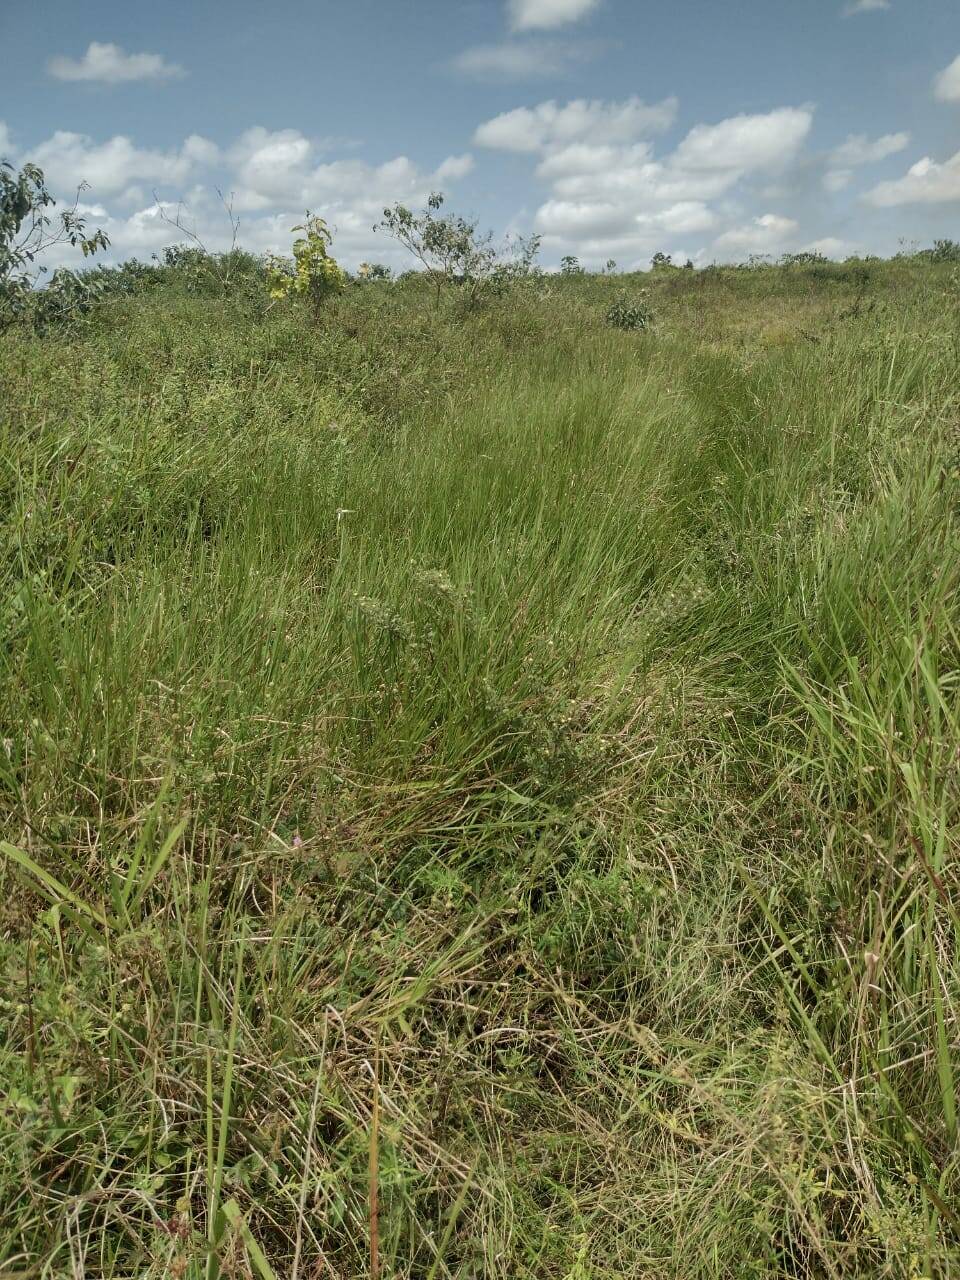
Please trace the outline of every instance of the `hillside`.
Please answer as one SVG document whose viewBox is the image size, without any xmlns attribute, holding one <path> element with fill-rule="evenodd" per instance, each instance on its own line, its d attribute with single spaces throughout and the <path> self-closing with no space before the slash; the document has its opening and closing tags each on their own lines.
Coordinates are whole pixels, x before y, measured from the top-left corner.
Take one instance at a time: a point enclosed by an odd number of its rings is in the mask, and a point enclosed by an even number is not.
<svg viewBox="0 0 960 1280">
<path fill-rule="evenodd" d="M 269 307 L 256 279 L 223 298 L 172 269 L 107 300 L 73 329 L 0 334 L 0 491 L 3 507 L 0 805 L 0 1274 L 54 1277 L 389 1277 L 571 1280 L 956 1276 L 960 1271 L 958 832 L 960 828 L 960 291 L 954 266 L 904 261 L 530 279 L 471 313 L 417 281 L 353 283 L 316 324 L 292 301 Z M 621 294 L 653 313 L 646 330 L 617 331 L 604 318 Z"/>
</svg>

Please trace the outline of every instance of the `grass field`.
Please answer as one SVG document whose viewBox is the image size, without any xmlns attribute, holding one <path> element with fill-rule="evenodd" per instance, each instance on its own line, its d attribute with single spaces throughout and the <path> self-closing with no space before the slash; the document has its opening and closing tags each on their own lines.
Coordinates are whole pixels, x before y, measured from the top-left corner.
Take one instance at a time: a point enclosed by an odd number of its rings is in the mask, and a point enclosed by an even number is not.
<svg viewBox="0 0 960 1280">
<path fill-rule="evenodd" d="M 38 338 L 12 328 L 0 340 L 0 492 L 2 499 L 0 726 L 0 1275 L 59 1277 L 387 1277 L 567 1280 L 960 1276 L 960 878 L 960 288 L 948 267 L 903 263 L 541 279 L 467 317 L 414 282 L 352 286 L 316 326 L 296 307 L 194 297 L 173 284 L 105 307 L 80 330 Z M 651 331 L 622 334 L 603 323 L 615 295 L 644 288 L 657 321 Z"/>
</svg>

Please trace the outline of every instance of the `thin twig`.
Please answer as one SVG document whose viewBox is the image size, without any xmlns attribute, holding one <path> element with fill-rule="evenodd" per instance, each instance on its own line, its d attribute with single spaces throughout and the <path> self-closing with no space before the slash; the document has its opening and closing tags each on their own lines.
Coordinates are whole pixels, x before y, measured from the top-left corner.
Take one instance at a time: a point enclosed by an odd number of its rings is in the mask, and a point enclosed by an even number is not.
<svg viewBox="0 0 960 1280">
<path fill-rule="evenodd" d="M 379 1151 L 379 1097 L 380 1051 L 378 1036 L 375 1046 L 373 1076 L 374 1080 L 369 1165 L 369 1206 L 370 1228 L 370 1280 L 379 1280 L 379 1204 L 378 1189 Z"/>
</svg>

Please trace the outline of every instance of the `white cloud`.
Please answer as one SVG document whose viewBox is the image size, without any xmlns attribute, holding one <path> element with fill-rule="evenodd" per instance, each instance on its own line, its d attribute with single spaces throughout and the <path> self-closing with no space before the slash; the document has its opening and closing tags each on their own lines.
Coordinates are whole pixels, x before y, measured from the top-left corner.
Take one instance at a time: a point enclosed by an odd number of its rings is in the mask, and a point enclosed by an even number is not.
<svg viewBox="0 0 960 1280">
<path fill-rule="evenodd" d="M 535 229 L 542 235 L 545 249 L 557 255 L 574 251 L 586 261 L 601 262 L 612 256 L 629 258 L 639 265 L 647 263 L 653 250 L 661 250 L 676 237 L 697 235 L 712 230 L 717 225 L 717 215 L 702 201 L 681 201 L 663 208 L 638 212 L 625 202 L 614 200 L 573 200 L 549 199 L 537 210 L 534 222 Z"/>
<path fill-rule="evenodd" d="M 128 187 L 116 198 L 116 202 L 126 208 L 142 206 L 147 199 L 147 193 L 143 187 L 137 184 L 133 184 Z"/>
<path fill-rule="evenodd" d="M 741 115 L 727 119 L 715 125 L 696 125 L 678 147 L 673 159 L 676 168 L 697 171 L 733 170 L 743 172 L 784 167 L 793 159 L 810 132 L 813 116 L 809 108 L 782 108 L 766 114 Z"/>
<path fill-rule="evenodd" d="M 880 162 L 887 158 L 904 150 L 912 140 L 909 132 L 900 132 L 887 134 L 872 140 L 865 134 L 851 134 L 827 156 L 828 169 L 822 179 L 822 187 L 829 192 L 836 193 L 848 187 L 852 181 L 854 168 Z"/>
<path fill-rule="evenodd" d="M 951 64 L 938 74 L 934 82 L 934 93 L 939 100 L 949 102 L 960 102 L 960 54 Z"/>
<path fill-rule="evenodd" d="M 104 226 L 111 238 L 111 242 L 115 249 L 121 249 L 125 255 L 142 255 L 144 251 L 151 252 L 165 245 L 182 241 L 187 237 L 172 223 L 182 212 L 177 204 L 169 202 L 159 202 L 137 211 L 125 219 L 109 218 Z"/>
<path fill-rule="evenodd" d="M 401 156 L 373 165 L 352 157 L 323 160 L 323 153 L 335 145 L 348 146 L 347 140 L 311 139 L 294 128 L 274 131 L 254 126 L 223 151 L 207 139 L 191 134 L 180 146 L 163 151 L 138 147 L 129 137 L 118 135 L 100 142 L 86 135 L 61 130 L 31 148 L 11 149 L 11 161 L 33 161 L 43 168 L 50 188 L 59 198 L 68 198 L 85 181 L 100 211 L 93 220 L 110 234 L 112 261 L 130 255 L 147 256 L 158 248 L 186 237 L 163 220 L 163 212 L 182 207 L 184 220 L 211 251 L 230 247 L 230 227 L 214 188 L 221 187 L 232 200 L 235 213 L 242 216 L 240 243 L 255 251 L 290 252 L 291 230 L 307 208 L 324 216 L 335 231 L 338 258 L 350 267 L 369 257 L 401 267 L 408 264 L 405 253 L 386 236 L 372 232 L 385 207 L 397 201 L 421 205 L 433 190 L 446 190 L 471 172 L 475 161 L 470 154 L 451 155 L 430 171 Z M 0 150 L 11 140 L 0 121 Z M 158 186 L 164 194 L 160 204 L 149 195 Z"/>
<path fill-rule="evenodd" d="M 660 228 L 681 235 L 693 234 L 711 229 L 717 223 L 717 216 L 702 201 L 681 201 L 655 215 L 638 217 L 638 222 L 642 225 Z"/>
<path fill-rule="evenodd" d="M 573 202 L 549 200 L 536 213 L 535 229 L 546 236 L 563 239 L 590 238 L 599 242 L 607 236 L 634 242 L 638 245 L 659 243 L 665 235 L 687 235 L 707 231 L 716 225 L 716 216 L 700 201 L 681 202 L 656 213 L 640 214 L 626 214 L 622 206 L 611 202 Z"/>
<path fill-rule="evenodd" d="M 808 133 L 812 118 L 809 112 L 783 108 L 765 115 L 736 117 L 713 125 L 698 125 L 688 133 L 676 150 L 662 161 L 655 160 L 647 142 L 623 146 L 583 143 L 547 150 L 536 173 L 552 181 L 555 194 L 566 199 L 613 198 L 646 204 L 671 204 L 679 201 L 716 199 L 750 173 L 782 168 L 794 160 Z"/>
<path fill-rule="evenodd" d="M 678 110 L 675 98 L 652 106 L 633 98 L 624 103 L 582 100 L 561 105 L 553 101 L 509 111 L 479 126 L 474 141 L 485 147 L 534 156 L 537 160 L 536 177 L 549 185 L 550 193 L 533 220 L 549 251 L 578 253 L 586 259 L 622 254 L 644 255 L 668 240 L 716 230 L 720 215 L 710 204 L 752 175 L 783 172 L 793 166 L 811 130 L 813 115 L 810 108 L 780 108 L 765 114 L 743 115 L 692 128 L 672 153 L 657 159 L 648 137 L 670 126 Z M 768 241 L 785 229 L 773 214 L 749 228 L 749 239 Z"/>
<path fill-rule="evenodd" d="M 852 242 L 846 241 L 840 238 L 827 236 L 801 246 L 801 252 L 819 253 L 828 258 L 835 260 L 841 260 L 851 256 L 858 252 L 860 247 Z"/>
<path fill-rule="evenodd" d="M 186 236 L 161 216 L 161 207 L 171 221 L 177 216 L 178 206 L 172 202 L 153 203 L 136 211 L 127 217 L 117 216 L 101 203 L 80 202 L 76 208 L 89 219 L 88 225 L 104 230 L 110 238 L 110 249 L 108 255 L 98 255 L 97 262 L 122 260 L 132 257 L 146 259 L 166 245 L 184 241 Z M 65 243 L 54 246 L 44 258 L 44 264 L 49 271 L 61 266 L 82 267 L 91 264 L 84 262 L 79 251 Z M 229 235 L 225 233 L 218 239 L 214 236 L 209 247 L 220 249 L 229 247 Z"/>
<path fill-rule="evenodd" d="M 790 192 L 791 176 L 803 171 L 803 149 L 812 127 L 812 108 L 790 107 L 693 126 L 676 147 L 660 149 L 652 140 L 676 121 L 677 99 L 651 104 L 634 97 L 621 101 L 594 100 L 548 101 L 504 113 L 478 126 L 474 141 L 486 148 L 529 157 L 531 171 L 545 188 L 530 221 L 543 236 L 547 261 L 573 251 L 586 262 L 648 263 L 652 252 L 684 245 L 684 256 L 706 261 L 714 253 L 736 257 L 797 247 L 801 229 L 778 197 L 757 195 L 774 184 Z M 365 258 L 409 266 L 405 253 L 386 235 L 372 232 L 385 207 L 399 201 L 417 208 L 433 190 L 448 190 L 472 171 L 475 161 L 470 153 L 451 155 L 432 168 L 402 155 L 373 164 L 348 151 L 347 141 L 312 137 L 296 128 L 272 130 L 258 126 L 245 131 L 223 150 L 196 134 L 171 149 L 142 148 L 124 134 L 101 141 L 63 130 L 16 158 L 33 159 L 47 170 L 52 189 L 64 196 L 85 179 L 104 213 L 93 217 L 112 236 L 112 257 L 148 253 L 184 237 L 163 220 L 164 207 L 149 196 L 159 186 L 165 202 L 186 192 L 184 217 L 211 250 L 229 245 L 229 225 L 212 192 L 216 183 L 235 195 L 234 208 L 242 217 L 240 243 L 256 251 L 290 252 L 291 229 L 307 208 L 326 217 L 334 231 L 336 256 L 350 268 Z M 837 167 L 824 177 L 821 155 L 808 185 L 848 182 L 855 166 L 893 153 L 907 144 L 907 135 L 891 134 L 880 138 L 850 137 L 830 156 Z M 827 237 L 820 251 L 840 253 L 846 246 Z M 0 123 L 0 144 L 10 140 Z"/>
<path fill-rule="evenodd" d="M 177 151 L 161 151 L 137 148 L 127 136 L 119 135 L 97 145 L 88 135 L 58 130 L 52 137 L 26 152 L 23 158 L 33 161 L 43 169 L 50 186 L 62 193 L 74 190 L 85 181 L 98 196 L 116 194 L 135 182 L 180 184 L 186 180 L 194 169 L 214 164 L 219 153 L 212 142 L 192 134 Z"/>
<path fill-rule="evenodd" d="M 534 153 L 552 145 L 559 146 L 577 142 L 604 143 L 625 143 L 669 128 L 676 116 L 677 99 L 669 98 L 657 104 L 647 104 L 636 96 L 621 102 L 578 99 L 561 106 L 554 101 L 544 102 L 533 108 L 519 108 L 502 114 L 480 125 L 475 133 L 475 142 L 484 147 L 523 153 Z"/>
<path fill-rule="evenodd" d="M 151 53 L 127 53 L 116 44 L 92 42 L 79 60 L 61 55 L 53 57 L 48 64 L 48 71 L 54 78 L 66 81 L 78 81 L 108 84 L 165 80 L 182 76 L 184 72 L 181 67 L 166 62 L 162 55 Z"/>
<path fill-rule="evenodd" d="M 926 156 L 912 166 L 903 178 L 880 183 L 865 195 L 864 199 L 870 204 L 880 207 L 890 207 L 908 204 L 916 204 L 960 202 L 960 151 L 941 164 Z"/>
<path fill-rule="evenodd" d="M 264 208 L 277 201 L 286 199 L 303 186 L 307 169 L 313 154 L 313 143 L 297 129 L 269 131 L 259 125 L 246 131 L 233 146 L 229 154 L 241 194 L 241 208 Z"/>
<path fill-rule="evenodd" d="M 783 248 L 800 226 L 794 219 L 775 214 L 769 213 L 755 218 L 748 224 L 732 228 L 717 238 L 715 245 L 719 251 L 732 250 L 754 253 L 767 253 Z"/>
<path fill-rule="evenodd" d="M 414 199 L 426 194 L 431 181 L 407 156 L 400 156 L 377 166 L 372 166 L 362 161 L 337 161 L 318 165 L 305 174 L 300 191 L 301 198 L 299 203 L 307 207 L 322 205 L 334 205 L 347 200 L 359 202 L 370 209 L 379 209 L 385 199 Z"/>
<path fill-rule="evenodd" d="M 831 165 L 841 169 L 876 163 L 892 155 L 902 151 L 909 145 L 912 136 L 907 132 L 898 132 L 884 135 L 872 141 L 864 134 L 849 135 L 845 142 L 832 151 L 829 158 Z"/>
<path fill-rule="evenodd" d="M 468 152 L 458 156 L 451 156 L 444 160 L 436 169 L 435 176 L 441 182 L 458 180 L 468 175 L 475 167 L 474 157 Z"/>
<path fill-rule="evenodd" d="M 600 0 L 508 0 L 508 13 L 511 27 L 517 31 L 537 29 L 550 29 L 582 19 L 598 8 Z"/>
<path fill-rule="evenodd" d="M 644 165 L 652 157 L 652 148 L 644 142 L 627 148 L 578 142 L 549 153 L 539 165 L 536 171 L 538 177 L 560 183 L 569 178 L 587 178 L 591 175 L 601 175 L 630 166 Z"/>
<path fill-rule="evenodd" d="M 843 11 L 844 16 L 852 16 L 863 13 L 887 10 L 891 8 L 890 0 L 853 0 L 853 2 L 848 4 Z"/>
<path fill-rule="evenodd" d="M 590 59 L 597 51 L 596 43 L 579 43 L 555 40 L 528 40 L 521 42 L 509 41 L 497 44 L 477 46 L 463 51 L 452 60 L 451 66 L 457 72 L 480 79 L 493 80 L 518 80 L 563 75 L 575 64 Z"/>
<path fill-rule="evenodd" d="M 220 156 L 219 148 L 215 144 L 199 135 L 193 133 L 185 140 L 181 149 L 181 154 L 185 161 L 197 167 L 211 167 L 219 162 Z"/>
<path fill-rule="evenodd" d="M 599 240 L 605 236 L 632 237 L 644 243 L 661 238 L 665 234 L 687 235 L 705 231 L 715 226 L 717 217 L 704 203 L 696 201 L 681 202 L 655 213 L 632 214 L 617 202 L 580 202 L 549 200 L 536 213 L 535 226 L 538 231 L 548 236 L 572 239 L 585 235 Z"/>
<path fill-rule="evenodd" d="M 655 206 L 692 199 L 708 200 L 720 196 L 738 181 L 742 174 L 735 170 L 719 170 L 713 173 L 690 173 L 673 167 L 670 161 L 660 162 L 647 159 L 650 151 L 641 145 L 628 148 L 613 148 L 613 159 L 608 168 L 600 168 L 598 163 L 556 178 L 553 183 L 554 194 L 567 198 L 615 198 L 633 205 Z"/>
<path fill-rule="evenodd" d="M 5 122 L 0 119 L 0 160 L 11 160 L 13 153 L 13 149 L 12 136 Z"/>
<path fill-rule="evenodd" d="M 629 217 L 625 217 L 621 206 L 612 202 L 590 201 L 578 202 L 548 200 L 538 209 L 535 219 L 535 227 L 542 234 L 575 239 L 585 236 L 598 237 L 623 234 L 631 230 Z"/>
<path fill-rule="evenodd" d="M 260 211 L 279 206 L 296 210 L 316 209 L 333 221 L 349 210 L 361 214 L 370 223 L 382 214 L 383 206 L 398 201 L 423 203 L 432 189 L 465 177 L 475 164 L 470 154 L 448 157 L 434 171 L 423 171 L 404 155 L 375 166 L 357 159 L 317 162 L 318 145 L 294 128 L 271 132 L 259 126 L 245 132 L 227 154 L 235 176 L 236 206 L 241 211 Z"/>
</svg>

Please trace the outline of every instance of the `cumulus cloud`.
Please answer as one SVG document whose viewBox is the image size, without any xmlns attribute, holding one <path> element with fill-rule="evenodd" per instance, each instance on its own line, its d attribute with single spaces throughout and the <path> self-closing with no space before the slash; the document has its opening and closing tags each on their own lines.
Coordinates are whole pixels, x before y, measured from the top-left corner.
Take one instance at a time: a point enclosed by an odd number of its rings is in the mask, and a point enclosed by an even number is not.
<svg viewBox="0 0 960 1280">
<path fill-rule="evenodd" d="M 747 202 L 773 186 L 787 187 L 810 159 L 804 150 L 814 119 L 810 108 L 792 106 L 693 126 L 673 149 L 656 141 L 676 120 L 678 105 L 673 97 L 654 104 L 633 96 L 622 101 L 592 100 L 548 101 L 504 113 L 478 126 L 474 141 L 485 149 L 529 157 L 531 172 L 546 188 L 530 221 L 543 238 L 548 260 L 573 251 L 590 263 L 612 257 L 638 265 L 648 262 L 653 251 L 685 246 L 685 255 L 703 261 L 713 252 L 734 256 L 795 246 L 800 240 L 796 219 L 761 211 L 778 207 L 786 196 L 762 195 L 760 208 Z M 255 251 L 289 252 L 292 228 L 307 208 L 323 215 L 335 230 L 337 256 L 349 267 L 366 258 L 403 266 L 407 258 L 386 235 L 372 233 L 385 207 L 397 201 L 416 207 L 434 190 L 448 190 L 474 170 L 474 157 L 469 152 L 441 158 L 433 168 L 401 155 L 376 163 L 351 155 L 345 140 L 315 138 L 295 128 L 270 129 L 259 126 L 248 129 L 222 149 L 196 134 L 169 149 L 143 148 L 125 134 L 100 140 L 65 130 L 10 158 L 39 162 L 58 195 L 68 195 L 85 179 L 105 213 L 94 219 L 110 233 L 115 255 L 147 254 L 183 236 L 164 221 L 165 202 L 184 197 L 187 219 L 210 249 L 226 247 L 231 232 L 215 197 L 216 186 L 232 194 L 234 210 L 242 216 L 240 243 Z M 898 151 L 905 134 L 879 138 L 851 137 L 834 154 L 837 183 L 858 164 Z M 806 185 L 815 188 L 823 173 L 822 155 L 814 177 Z M 10 140 L 0 123 L 0 147 Z"/>
<path fill-rule="evenodd" d="M 902 151 L 909 145 L 912 136 L 907 132 L 898 132 L 884 135 L 872 141 L 864 134 L 852 134 L 847 137 L 846 141 L 831 152 L 829 158 L 831 165 L 840 170 L 879 162 L 892 155 Z"/>
<path fill-rule="evenodd" d="M 150 203 L 127 216 L 119 216 L 102 203 L 79 201 L 76 210 L 88 218 L 90 225 L 104 230 L 110 238 L 110 250 L 105 256 L 98 255 L 97 262 L 122 260 L 132 257 L 146 259 L 167 245 L 183 241 L 186 236 L 172 224 L 182 206 L 172 202 Z M 44 256 L 44 266 L 50 271 L 63 265 L 75 268 L 90 264 L 84 262 L 79 251 L 65 242 L 53 246 Z M 208 247 L 215 249 L 229 249 L 229 236 L 225 224 L 222 230 L 211 225 L 205 229 L 212 232 Z M 168 220 L 164 220 L 162 210 Z"/>
<path fill-rule="evenodd" d="M 692 199 L 710 200 L 723 195 L 747 173 L 741 169 L 719 169 L 709 173 L 690 171 L 677 166 L 670 156 L 663 162 L 649 159 L 650 149 L 642 145 L 612 149 L 614 158 L 608 167 L 603 164 L 603 157 L 609 153 L 607 148 L 578 148 L 581 167 L 553 178 L 554 193 L 567 198 L 587 198 L 591 196 L 618 199 L 630 204 L 657 205 Z M 545 161 L 540 169 L 546 170 L 568 157 L 558 156 Z"/>
<path fill-rule="evenodd" d="M 692 128 L 673 151 L 658 159 L 650 138 L 668 127 L 678 112 L 675 98 L 651 106 L 635 98 L 622 103 L 580 100 L 562 105 L 552 101 L 503 113 L 478 127 L 474 140 L 481 146 L 537 157 L 536 177 L 550 186 L 550 195 L 535 214 L 535 225 L 548 249 L 606 256 L 616 252 L 647 254 L 651 247 L 660 248 L 666 236 L 688 237 L 716 229 L 721 215 L 710 205 L 749 177 L 782 173 L 794 165 L 812 127 L 813 114 L 810 108 L 784 107 L 767 113 L 737 116 Z M 750 230 L 751 234 L 771 236 L 771 223 Z"/>
<path fill-rule="evenodd" d="M 216 163 L 219 153 L 214 144 L 197 135 L 190 135 L 179 149 L 164 151 L 138 148 L 127 136 L 117 135 L 103 143 L 96 143 L 87 135 L 66 131 L 57 131 L 48 139 L 25 153 L 24 157 L 38 164 L 43 169 L 50 186 L 62 192 L 76 189 L 81 183 L 87 183 L 98 196 L 115 194 L 139 181 L 156 184 L 181 184 L 197 169 Z"/>
<path fill-rule="evenodd" d="M 836 193 L 844 189 L 849 186 L 854 176 L 852 170 L 830 170 L 823 175 L 822 184 L 825 190 Z"/>
<path fill-rule="evenodd" d="M 606 236 L 614 236 L 623 241 L 633 240 L 639 245 L 658 242 L 664 234 L 683 235 L 703 232 L 715 226 L 717 218 L 704 203 L 695 201 L 681 202 L 655 213 L 636 214 L 625 222 L 622 207 L 611 202 L 577 202 L 549 200 L 539 208 L 535 221 L 536 230 L 547 236 L 571 239 L 586 237 L 599 240 Z"/>
<path fill-rule="evenodd" d="M 783 108 L 764 114 L 734 116 L 715 125 L 696 125 L 677 148 L 674 158 L 675 168 L 690 171 L 734 170 L 743 172 L 783 167 L 791 161 L 806 140 L 812 125 L 812 110 L 805 108 Z"/>
<path fill-rule="evenodd" d="M 597 54 L 599 46 L 596 42 L 578 42 L 537 39 L 476 46 L 462 52 L 453 59 L 450 65 L 456 72 L 482 80 L 521 80 L 563 75 L 575 64 L 589 60 Z"/>
<path fill-rule="evenodd" d="M 852 181 L 854 168 L 876 163 L 902 151 L 910 144 L 911 136 L 908 132 L 903 131 L 884 135 L 872 140 L 865 134 L 852 134 L 841 144 L 828 153 L 826 160 L 828 168 L 822 177 L 822 186 L 827 192 L 836 193 L 848 187 Z"/>
<path fill-rule="evenodd" d="M 538 209 L 535 219 L 535 225 L 538 231 L 544 234 L 574 239 L 586 236 L 594 237 L 621 234 L 626 230 L 622 208 L 613 202 L 595 201 L 574 202 L 570 201 L 548 200 Z"/>
<path fill-rule="evenodd" d="M 841 260 L 859 252 L 860 246 L 854 243 L 840 238 L 827 236 L 810 242 L 801 246 L 801 252 L 819 253 L 828 258 L 835 260 Z"/>
<path fill-rule="evenodd" d="M 890 0 L 853 0 L 853 2 L 846 5 L 843 11 L 844 16 L 853 16 L 864 13 L 886 10 L 892 8 Z"/>
<path fill-rule="evenodd" d="M 799 224 L 791 218 L 771 213 L 756 217 L 748 224 L 732 228 L 717 238 L 715 245 L 719 251 L 732 251 L 758 253 L 767 253 L 782 249 L 787 245 L 794 234 L 799 228 Z"/>
<path fill-rule="evenodd" d="M 162 55 L 151 53 L 128 53 L 116 44 L 91 42 L 82 57 L 76 59 L 58 54 L 48 62 L 48 71 L 54 78 L 65 81 L 115 84 L 142 81 L 162 81 L 180 77 L 185 73 L 181 67 L 167 62 Z"/>
<path fill-rule="evenodd" d="M 672 97 L 651 106 L 635 96 L 622 102 L 576 99 L 560 107 L 555 101 L 544 102 L 532 108 L 522 107 L 502 114 L 480 125 L 474 135 L 475 142 L 484 147 L 522 153 L 535 153 L 549 146 L 564 145 L 576 142 L 603 143 L 627 142 L 669 128 L 676 116 L 678 102 Z"/>
<path fill-rule="evenodd" d="M 173 222 L 181 212 L 181 207 L 171 202 L 155 202 L 123 219 L 109 217 L 105 227 L 114 245 L 122 249 L 126 255 L 143 255 L 144 251 L 152 252 L 164 246 L 184 239 L 183 235 Z"/>
<path fill-rule="evenodd" d="M 673 234 L 684 235 L 704 232 L 715 226 L 718 220 L 717 216 L 707 205 L 700 201 L 681 201 L 654 215 L 638 215 L 639 226 L 667 230 Z"/>
<path fill-rule="evenodd" d="M 951 64 L 938 74 L 934 82 L 934 93 L 939 100 L 947 102 L 960 102 L 960 54 Z"/>
<path fill-rule="evenodd" d="M 473 156 L 469 153 L 465 153 L 458 156 L 451 156 L 446 159 L 436 168 L 435 175 L 439 181 L 456 181 L 465 177 L 474 170 L 475 164 Z"/>
<path fill-rule="evenodd" d="M 512 30 L 519 31 L 554 28 L 583 19 L 599 7 L 600 0 L 508 0 L 508 16 Z"/>
<path fill-rule="evenodd" d="M 538 166 L 536 172 L 538 177 L 560 184 L 569 179 L 589 179 L 591 175 L 602 176 L 631 166 L 638 167 L 645 165 L 652 158 L 652 147 L 646 143 L 636 144 L 628 148 L 577 142 L 548 153 Z"/>
<path fill-rule="evenodd" d="M 864 199 L 876 207 L 890 207 L 909 204 L 960 203 L 960 151 L 941 164 L 929 157 L 925 157 L 912 166 L 902 178 L 880 183 L 865 195 Z"/>
<path fill-rule="evenodd" d="M 307 208 L 322 213 L 335 231 L 337 257 L 349 267 L 368 257 L 400 267 L 409 264 L 403 251 L 384 235 L 373 232 L 373 225 L 381 218 L 384 208 L 398 201 L 416 206 L 424 203 L 433 189 L 445 189 L 468 175 L 475 165 L 470 153 L 449 156 L 430 171 L 403 155 L 375 165 L 356 158 L 325 160 L 320 157 L 323 146 L 295 130 L 270 131 L 260 127 L 247 130 L 227 152 L 235 197 L 235 208 L 245 215 L 242 243 L 258 251 L 289 252 L 291 227 Z"/>
<path fill-rule="evenodd" d="M 313 143 L 297 129 L 268 130 L 260 126 L 255 126 L 244 133 L 231 148 L 228 157 L 232 163 L 241 194 L 241 206 L 248 209 L 264 208 L 278 200 L 289 198 L 304 185 L 306 172 L 313 156 Z"/>
<path fill-rule="evenodd" d="M 323 208 L 332 219 L 350 210 L 371 221 L 382 213 L 383 206 L 395 201 L 424 202 L 432 189 L 465 177 L 473 167 L 473 157 L 469 154 L 447 157 L 434 171 L 425 171 L 402 155 L 377 166 L 358 159 L 319 161 L 317 144 L 296 129 L 270 131 L 257 126 L 243 133 L 228 153 L 236 184 L 236 207 L 242 211 L 257 211 L 280 205 L 291 209 Z"/>
<path fill-rule="evenodd" d="M 89 185 L 91 218 L 111 236 L 110 260 L 132 255 L 147 257 L 159 248 L 184 239 L 184 234 L 165 220 L 176 208 L 210 251 L 229 247 L 232 232 L 217 192 L 223 189 L 241 221 L 240 244 L 254 251 L 290 252 L 291 230 L 308 208 L 323 215 L 335 230 L 338 258 L 350 268 L 370 256 L 399 267 L 407 264 L 404 252 L 384 235 L 372 232 L 385 207 L 397 201 L 415 205 L 424 203 L 432 190 L 446 189 L 470 174 L 475 162 L 469 153 L 449 156 L 431 170 L 401 155 L 374 165 L 355 158 L 324 158 L 330 149 L 348 145 L 344 140 L 312 139 L 295 129 L 249 128 L 224 150 L 197 134 L 166 150 L 143 148 L 123 134 L 100 141 L 83 134 L 61 130 L 34 146 L 14 148 L 5 126 L 0 121 L 0 152 L 19 164 L 32 160 L 43 168 L 50 188 L 58 198 L 70 198 L 82 182 Z"/>
</svg>

